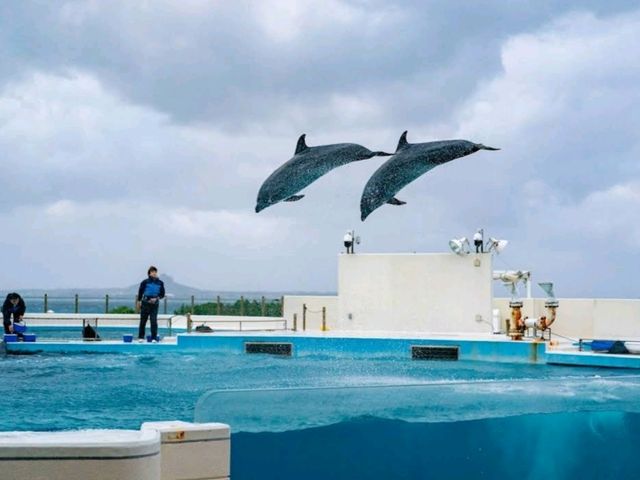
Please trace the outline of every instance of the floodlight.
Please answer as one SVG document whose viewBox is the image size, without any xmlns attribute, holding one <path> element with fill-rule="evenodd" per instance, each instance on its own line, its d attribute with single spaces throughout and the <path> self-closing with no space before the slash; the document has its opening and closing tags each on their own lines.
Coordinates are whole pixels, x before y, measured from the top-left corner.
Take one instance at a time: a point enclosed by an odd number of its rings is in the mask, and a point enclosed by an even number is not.
<svg viewBox="0 0 640 480">
<path fill-rule="evenodd" d="M 493 251 L 497 254 L 501 253 L 506 247 L 509 244 L 508 240 L 501 239 L 497 239 L 492 237 L 490 237 L 488 243 L 488 247 L 487 251 L 491 252 L 492 251 Z"/>
<path fill-rule="evenodd" d="M 452 251 L 454 253 L 461 256 L 469 253 L 469 240 L 465 237 L 454 239 L 449 240 L 449 247 Z"/>
</svg>

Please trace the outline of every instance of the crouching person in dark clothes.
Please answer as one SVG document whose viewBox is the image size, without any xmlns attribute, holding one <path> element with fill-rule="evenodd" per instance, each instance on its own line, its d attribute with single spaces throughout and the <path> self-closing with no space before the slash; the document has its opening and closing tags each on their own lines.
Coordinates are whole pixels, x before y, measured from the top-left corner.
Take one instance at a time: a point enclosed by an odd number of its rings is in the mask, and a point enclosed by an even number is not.
<svg viewBox="0 0 640 480">
<path fill-rule="evenodd" d="M 157 342 L 158 338 L 158 328 L 157 319 L 160 300 L 165 297 L 165 290 L 163 282 L 158 277 L 158 271 L 155 266 L 151 266 L 148 270 L 148 278 L 141 282 L 138 293 L 138 297 L 140 304 L 140 320 L 138 336 L 138 341 L 143 343 L 145 336 L 145 332 L 147 320 L 150 319 L 151 337 L 153 342 Z"/>
<path fill-rule="evenodd" d="M 13 323 L 21 323 L 26 310 L 26 304 L 20 295 L 14 292 L 8 294 L 2 307 L 4 331 L 5 334 L 15 333 L 12 322 L 12 316 L 13 318 Z M 19 338 L 23 338 L 21 333 L 17 333 Z"/>
</svg>

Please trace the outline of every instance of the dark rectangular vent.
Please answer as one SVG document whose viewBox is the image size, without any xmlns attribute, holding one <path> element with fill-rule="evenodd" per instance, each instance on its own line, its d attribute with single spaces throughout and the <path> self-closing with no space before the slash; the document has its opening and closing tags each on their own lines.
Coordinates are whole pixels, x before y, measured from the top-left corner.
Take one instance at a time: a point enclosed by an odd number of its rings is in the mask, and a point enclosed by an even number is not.
<svg viewBox="0 0 640 480">
<path fill-rule="evenodd" d="M 268 354 L 275 355 L 292 356 L 292 343 L 261 342 L 245 342 L 245 352 L 249 354 Z"/>
<path fill-rule="evenodd" d="M 411 353 L 412 359 L 423 360 L 458 360 L 459 356 L 459 346 L 450 346 L 420 345 L 420 346 L 411 346 Z"/>
</svg>

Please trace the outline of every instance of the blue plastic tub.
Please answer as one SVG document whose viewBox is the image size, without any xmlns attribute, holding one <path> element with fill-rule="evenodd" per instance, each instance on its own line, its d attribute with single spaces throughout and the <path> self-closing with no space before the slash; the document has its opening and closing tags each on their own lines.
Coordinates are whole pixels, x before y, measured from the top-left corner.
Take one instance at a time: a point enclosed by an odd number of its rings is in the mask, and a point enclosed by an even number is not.
<svg viewBox="0 0 640 480">
<path fill-rule="evenodd" d="M 14 343 L 18 341 L 18 336 L 15 334 L 5 334 L 4 337 L 4 342 L 7 343 Z"/>
<path fill-rule="evenodd" d="M 129 334 L 124 334 L 123 337 L 123 342 L 126 343 L 132 343 L 133 339 L 133 335 Z"/>
<path fill-rule="evenodd" d="M 23 336 L 23 341 L 26 342 L 36 342 L 36 334 L 31 334 L 25 333 Z"/>
<path fill-rule="evenodd" d="M 26 325 L 19 323 L 14 323 L 13 325 L 13 329 L 15 333 L 22 333 L 26 332 L 27 328 Z"/>
</svg>

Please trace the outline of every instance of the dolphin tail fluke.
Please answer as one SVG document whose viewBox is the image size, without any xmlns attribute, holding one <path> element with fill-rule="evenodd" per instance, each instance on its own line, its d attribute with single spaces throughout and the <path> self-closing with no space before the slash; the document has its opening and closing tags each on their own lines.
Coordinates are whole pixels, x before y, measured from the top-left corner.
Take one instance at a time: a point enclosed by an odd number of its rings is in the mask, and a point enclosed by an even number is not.
<svg viewBox="0 0 640 480">
<path fill-rule="evenodd" d="M 373 152 L 373 156 L 393 156 L 394 154 L 381 151 L 375 151 L 377 152 Z"/>
<path fill-rule="evenodd" d="M 300 200 L 306 195 L 294 195 L 284 200 L 286 202 L 295 202 Z"/>
<path fill-rule="evenodd" d="M 407 203 L 404 201 L 402 201 L 394 197 L 393 197 L 385 203 L 397 206 L 404 205 Z"/>
</svg>

